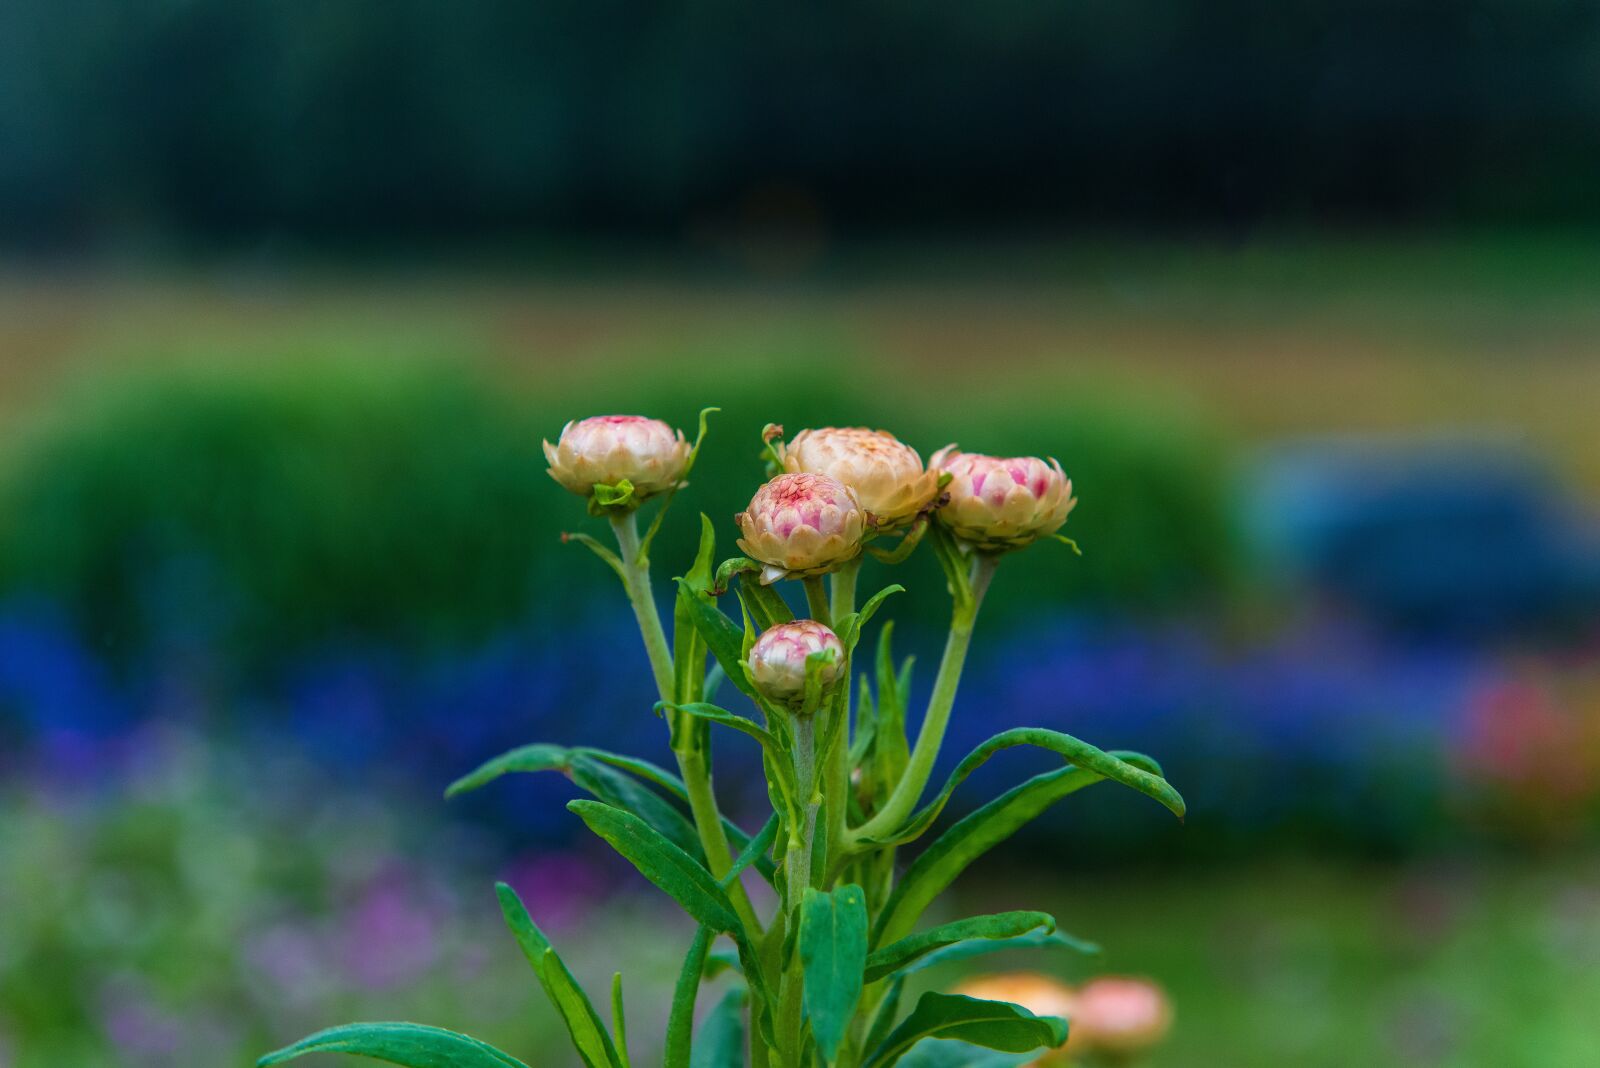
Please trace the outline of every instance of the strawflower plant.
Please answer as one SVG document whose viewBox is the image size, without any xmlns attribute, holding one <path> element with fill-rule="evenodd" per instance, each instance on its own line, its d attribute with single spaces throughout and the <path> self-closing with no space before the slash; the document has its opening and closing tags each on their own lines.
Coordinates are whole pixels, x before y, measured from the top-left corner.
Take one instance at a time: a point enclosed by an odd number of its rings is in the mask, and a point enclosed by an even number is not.
<svg viewBox="0 0 1600 1068">
<path fill-rule="evenodd" d="M 592 797 L 569 802 L 568 808 L 699 924 L 675 987 L 661 1058 L 666 1067 L 837 1068 L 1018 1063 L 1019 1055 L 1062 1048 L 1069 1022 L 1007 1001 L 928 991 L 908 1008 L 901 999 L 909 975 L 938 962 L 1021 948 L 1087 950 L 1043 912 L 1017 911 L 920 926 L 927 907 L 969 866 L 1055 802 L 1107 779 L 1134 788 L 1182 816 L 1185 804 L 1152 760 L 1136 753 L 1108 752 L 1057 731 L 1016 727 L 995 735 L 966 756 L 930 798 L 928 791 L 982 600 L 999 565 L 1019 550 L 1058 533 L 1076 499 L 1059 465 L 1034 458 L 997 458 L 943 449 L 926 469 L 917 454 L 885 431 L 828 428 L 801 432 L 787 446 L 777 425 L 762 433 L 769 477 L 736 519 L 740 554 L 717 563 L 715 523 L 702 515 L 698 554 L 677 581 L 669 636 L 652 593 L 651 548 L 673 496 L 685 483 L 705 436 L 707 408 L 693 443 L 660 420 L 614 415 L 570 423 L 546 450 L 552 476 L 613 527 L 615 549 L 587 535 L 572 534 L 616 572 L 636 616 L 677 770 L 602 749 L 534 744 L 500 755 L 449 787 L 452 796 L 514 772 L 561 771 Z M 925 542 L 939 560 L 951 598 L 949 637 L 913 742 L 910 730 L 911 661 L 896 662 L 886 622 L 870 655 L 858 651 L 863 629 L 900 585 L 887 585 L 857 604 L 857 583 L 865 558 L 896 565 Z M 620 973 L 612 983 L 609 1025 L 509 886 L 496 888 L 506 921 L 588 1068 L 632 1068 Z M 506 1068 L 524 1063 L 465 1034 L 409 1023 L 369 1023 L 332 1027 L 261 1059 L 269 1066 L 315 1051 L 347 1052 L 413 1068 Z M 972 772 L 1003 749 L 1040 747 L 1060 756 L 1063 766 L 1029 778 L 943 830 L 902 869 L 899 850 L 932 833 L 947 802 Z M 721 812 L 713 787 L 710 735 L 723 728 L 743 733 L 764 770 L 772 813 L 752 834 Z M 696 1002 L 703 982 L 729 971 L 737 984 L 696 1026 Z M 795 619 L 777 583 L 800 582 L 810 618 Z M 746 890 L 755 878 L 771 885 L 777 905 L 764 917 Z M 642 536 L 638 517 L 646 505 L 656 510 Z"/>
</svg>

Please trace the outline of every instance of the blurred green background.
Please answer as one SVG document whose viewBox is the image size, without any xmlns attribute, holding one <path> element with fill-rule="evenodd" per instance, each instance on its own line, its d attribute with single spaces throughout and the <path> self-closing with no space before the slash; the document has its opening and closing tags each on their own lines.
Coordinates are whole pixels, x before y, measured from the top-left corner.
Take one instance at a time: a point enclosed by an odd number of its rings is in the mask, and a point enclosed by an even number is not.
<svg viewBox="0 0 1600 1068">
<path fill-rule="evenodd" d="M 732 518 L 758 483 L 761 425 L 882 425 L 916 446 L 1059 456 L 1082 500 L 1068 526 L 1085 555 L 1041 545 L 1005 562 L 986 608 L 945 760 L 1009 725 L 1041 725 L 1157 755 L 1192 806 L 1181 828 L 1133 795 L 1084 796 L 1043 819 L 958 885 L 947 914 L 1038 906 L 1106 948 L 1104 959 L 1029 961 L 1074 982 L 1102 972 L 1148 974 L 1171 992 L 1178 1023 L 1153 1066 L 1566 1066 L 1592 1062 L 1600 987 L 1600 421 L 1600 216 L 1596 212 L 1600 4 L 1559 2 L 870 5 L 768 13 L 721 3 L 650 12 L 609 5 L 73 2 L 0 9 L 0 1067 L 240 1064 L 311 1029 L 349 1019 L 407 1017 L 459 1029 L 554 1066 L 559 1029 L 496 915 L 488 886 L 507 878 L 591 989 L 625 970 L 636 1055 L 647 1064 L 688 930 L 676 912 L 573 825 L 562 781 L 511 781 L 446 805 L 444 784 L 521 741 L 596 742 L 659 759 L 666 745 L 628 614 L 604 567 L 558 535 L 604 528 L 545 476 L 538 442 L 584 414 L 641 411 L 689 428 L 704 404 L 723 408 L 656 552 L 661 580 L 685 566 L 701 510 L 731 550 Z M 902 581 L 896 640 L 932 668 L 946 605 L 937 569 L 924 555 L 864 582 Z M 749 751 L 726 744 L 717 775 L 735 817 L 754 826 L 763 804 Z M 971 779 L 952 817 L 1038 765 L 1010 755 Z"/>
</svg>

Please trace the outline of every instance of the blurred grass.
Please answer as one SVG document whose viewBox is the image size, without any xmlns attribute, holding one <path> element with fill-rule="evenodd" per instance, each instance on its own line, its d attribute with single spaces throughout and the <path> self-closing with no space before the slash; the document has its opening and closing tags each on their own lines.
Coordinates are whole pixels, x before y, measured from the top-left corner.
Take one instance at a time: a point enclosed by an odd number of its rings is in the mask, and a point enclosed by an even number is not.
<svg viewBox="0 0 1600 1068">
<path fill-rule="evenodd" d="M 1045 966 L 1071 980 L 1103 972 L 1150 975 L 1168 987 L 1178 1012 L 1170 1042 L 1149 1062 L 1152 1068 L 1346 1068 L 1350 1065 L 1479 1068 L 1575 1068 L 1593 1061 L 1595 1008 L 1600 997 L 1600 857 L 1570 856 L 1537 864 L 1440 860 L 1397 868 L 1305 863 L 1100 877 L 1084 870 L 1054 880 L 1013 870 L 1004 878 L 962 886 L 945 909 L 951 916 L 1022 907 L 1050 910 L 1066 930 L 1100 942 L 1106 953 L 1098 963 L 1059 955 Z M 1004 965 L 1038 969 L 1042 958 L 1023 955 Z"/>
<path fill-rule="evenodd" d="M 1586 403 L 1600 388 L 1600 249 L 1589 233 L 1480 232 L 1462 235 L 1307 237 L 1288 235 L 1246 242 L 1077 240 L 981 245 L 900 243 L 836 248 L 812 271 L 776 276 L 753 270 L 734 248 L 692 262 L 602 246 L 552 249 L 545 260 L 465 263 L 358 276 L 343 267 L 240 262 L 205 273 L 63 275 L 13 272 L 0 283 L 0 410 L 19 411 L 42 401 L 65 372 L 97 373 L 131 359 L 181 361 L 208 349 L 247 363 L 280 360 L 310 339 L 408 351 L 419 348 L 475 354 L 513 381 L 580 412 L 594 407 L 597 390 L 628 395 L 627 378 L 650 360 L 671 361 L 670 374 L 702 396 L 729 370 L 783 387 L 817 372 L 792 362 L 797 349 L 843 353 L 828 367 L 937 411 L 940 403 L 999 407 L 1020 393 L 1064 398 L 1085 389 L 1120 392 L 1197 407 L 1247 440 L 1336 429 L 1401 430 L 1468 425 L 1525 439 L 1593 490 L 1600 489 L 1600 430 Z"/>
</svg>

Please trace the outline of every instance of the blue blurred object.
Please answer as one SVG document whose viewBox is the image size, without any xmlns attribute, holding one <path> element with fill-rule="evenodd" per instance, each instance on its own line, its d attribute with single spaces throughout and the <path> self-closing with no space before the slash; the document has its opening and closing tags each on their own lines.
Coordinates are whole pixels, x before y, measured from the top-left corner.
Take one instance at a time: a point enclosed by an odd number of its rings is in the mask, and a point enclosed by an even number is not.
<svg viewBox="0 0 1600 1068">
<path fill-rule="evenodd" d="M 1259 463 L 1247 498 L 1246 525 L 1266 560 L 1282 578 L 1310 585 L 1387 624 L 1416 633 L 1468 637 L 1500 637 L 1530 627 L 1558 625 L 1577 619 L 1600 603 L 1600 545 L 1591 522 L 1564 497 L 1542 462 L 1514 445 L 1482 439 L 1351 438 L 1308 442 L 1276 450 Z"/>
</svg>

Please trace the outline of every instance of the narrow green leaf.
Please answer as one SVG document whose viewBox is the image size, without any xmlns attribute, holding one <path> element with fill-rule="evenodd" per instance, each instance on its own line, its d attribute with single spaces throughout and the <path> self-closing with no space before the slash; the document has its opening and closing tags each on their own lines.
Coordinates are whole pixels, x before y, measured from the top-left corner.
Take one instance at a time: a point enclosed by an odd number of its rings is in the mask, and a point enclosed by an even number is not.
<svg viewBox="0 0 1600 1068">
<path fill-rule="evenodd" d="M 1060 948 L 1091 956 L 1098 956 L 1102 951 L 1098 944 L 1056 931 L 1050 933 L 1036 932 L 1011 938 L 979 939 L 957 942 L 928 953 L 895 974 L 908 975 L 937 965 L 984 955 L 1011 951 Z"/>
<path fill-rule="evenodd" d="M 588 756 L 575 752 L 570 756 L 570 775 L 574 783 L 605 803 L 637 815 L 652 827 L 691 855 L 703 861 L 703 847 L 694 826 L 685 814 L 631 777 Z"/>
<path fill-rule="evenodd" d="M 749 842 L 735 859 L 729 870 L 719 882 L 725 889 L 731 886 L 741 873 L 767 853 L 775 839 L 782 821 L 778 813 L 774 811 L 757 835 L 751 838 Z"/>
<path fill-rule="evenodd" d="M 684 962 L 676 984 L 669 1014 L 663 1059 L 664 1068 L 690 1068 L 691 1047 L 695 1005 L 706 968 L 709 949 L 717 934 L 712 929 L 702 925 L 698 929 Z"/>
<path fill-rule="evenodd" d="M 930 1038 L 917 1043 L 899 1061 L 899 1068 L 1019 1068 L 1035 1060 L 1033 1053 L 1009 1053 L 985 1049 L 956 1041 L 946 1041 Z"/>
<path fill-rule="evenodd" d="M 905 984 L 904 973 L 891 978 L 887 989 L 874 1014 L 863 1047 L 866 1051 L 879 1048 L 885 1041 L 895 1025 Z"/>
<path fill-rule="evenodd" d="M 907 937 L 871 953 L 866 961 L 866 981 L 871 982 L 879 980 L 936 950 L 967 940 L 985 940 L 1010 939 L 1040 928 L 1052 933 L 1055 928 L 1054 918 L 1044 912 L 1026 911 L 1013 911 L 958 920 Z"/>
<path fill-rule="evenodd" d="M 697 702 L 691 704 L 666 706 L 683 714 L 738 730 L 759 742 L 770 757 L 769 769 L 776 774 L 776 782 L 780 788 L 785 810 L 792 816 L 797 815 L 800 802 L 799 790 L 785 746 L 777 737 L 754 721 L 708 703 Z"/>
<path fill-rule="evenodd" d="M 880 913 L 874 933 L 874 946 L 884 946 L 908 935 L 924 910 L 967 866 L 998 843 L 1004 841 L 1056 801 L 1087 786 L 1104 780 L 1102 776 L 1070 766 L 1038 775 L 1004 793 L 950 827 L 919 856 L 898 883 Z"/>
<path fill-rule="evenodd" d="M 871 1055 L 867 1068 L 880 1068 L 893 1064 L 917 1043 L 928 1038 L 958 1040 L 989 1049 L 1018 1053 L 1039 1049 L 1054 1049 L 1066 1042 L 1067 1022 L 1057 1017 L 1039 1017 L 1022 1007 L 1002 1002 L 986 1001 L 963 996 L 927 992 L 922 995 L 912 1012 Z"/>
<path fill-rule="evenodd" d="M 690 1068 L 745 1068 L 745 1044 L 744 1007 L 748 997 L 743 989 L 736 988 L 728 991 L 702 1024 L 695 1045 Z"/>
<path fill-rule="evenodd" d="M 876 756 L 874 767 L 880 793 L 886 795 L 894 789 L 909 762 L 910 746 L 907 738 L 905 713 L 907 696 L 894 669 L 891 644 L 894 624 L 890 620 L 881 628 L 876 657 L 876 670 L 878 717 Z"/>
<path fill-rule="evenodd" d="M 743 629 L 719 609 L 709 594 L 697 590 L 685 579 L 678 579 L 683 618 L 700 634 L 710 652 L 722 666 L 730 681 L 754 699 L 759 700 L 759 696 L 746 677 L 741 655 L 743 640 Z"/>
<path fill-rule="evenodd" d="M 763 630 L 795 620 L 793 613 L 775 585 L 762 585 L 759 581 L 759 568 L 753 580 L 740 574 L 739 595 L 746 605 L 757 625 Z"/>
<path fill-rule="evenodd" d="M 720 932 L 738 933 L 743 938 L 743 929 L 725 892 L 703 865 L 636 816 L 605 804 L 580 799 L 569 802 L 568 808 L 576 814 L 598 835 L 610 844 L 648 879 L 675 900 L 697 921 Z"/>
<path fill-rule="evenodd" d="M 258 1059 L 258 1068 L 279 1064 L 308 1053 L 339 1052 L 366 1057 L 409 1068 L 528 1068 L 522 1062 L 470 1036 L 419 1024 L 400 1022 L 379 1022 L 350 1024 L 324 1030 Z"/>
<path fill-rule="evenodd" d="M 611 993 L 613 1029 L 615 1044 L 623 1068 L 630 1068 L 630 1058 L 628 1053 L 626 1019 L 623 993 L 622 972 L 614 972 Z"/>
<path fill-rule="evenodd" d="M 693 467 L 706 434 L 708 415 L 713 412 L 721 412 L 719 407 L 707 407 L 700 412 L 699 416 L 697 437 L 689 453 L 678 484 L 670 489 L 664 496 L 653 520 L 641 544 L 640 553 L 642 558 L 647 559 L 653 542 L 663 523 L 668 510 L 678 491 L 687 485 L 687 479 Z M 679 698 L 688 699 L 689 695 L 679 693 Z"/>
<path fill-rule="evenodd" d="M 858 885 L 843 885 L 829 894 L 807 887 L 802 900 L 798 948 L 802 962 L 804 1004 L 818 1048 L 826 1062 L 832 1063 L 847 1032 L 862 991 L 869 921 L 864 892 Z"/>
<path fill-rule="evenodd" d="M 589 999 L 547 939 L 534 923 L 514 890 L 505 883 L 498 883 L 495 888 L 507 924 L 533 969 L 546 994 L 561 1016 L 582 1059 L 589 1068 L 622 1068 L 618 1053 L 605 1026 Z"/>
<path fill-rule="evenodd" d="M 612 569 L 620 578 L 626 581 L 626 569 L 617 554 L 588 534 L 572 532 L 562 532 L 561 537 L 562 543 L 575 542 L 584 546 L 589 549 Z"/>
<path fill-rule="evenodd" d="M 1016 728 L 991 737 L 971 752 L 952 772 L 938 795 L 891 835 L 873 841 L 879 845 L 903 843 L 917 838 L 930 827 L 961 783 L 997 753 L 1007 748 L 1030 746 L 1047 749 L 1060 755 L 1070 763 L 1127 785 L 1157 800 L 1181 818 L 1186 813 L 1183 799 L 1160 774 L 1160 767 L 1147 757 L 1134 753 L 1107 753 L 1090 744 L 1060 732 L 1039 728 Z"/>
<path fill-rule="evenodd" d="M 626 771 L 659 787 L 684 804 L 688 804 L 687 789 L 680 778 L 650 762 L 590 747 L 567 748 L 548 744 L 535 744 L 514 749 L 491 760 L 451 785 L 445 793 L 449 797 L 480 787 L 507 773 L 558 771 L 573 779 L 577 785 L 616 807 L 630 807 L 623 799 L 634 791 L 619 787 L 612 778 L 598 772 L 584 776 L 581 782 L 573 772 L 573 758 L 580 757 Z M 664 809 L 645 801 L 641 806 L 649 812 L 637 811 L 671 839 L 680 843 L 697 859 L 703 859 L 703 848 L 687 817 L 668 806 Z M 735 847 L 742 848 L 750 842 L 750 836 L 724 817 L 724 828 Z M 775 870 L 769 858 L 759 856 L 754 862 L 755 869 L 770 883 Z"/>
<path fill-rule="evenodd" d="M 444 795 L 447 799 L 480 787 L 506 774 L 514 772 L 566 771 L 568 751 L 565 747 L 547 744 L 532 744 L 513 749 L 488 761 L 473 771 L 450 784 Z"/>
<path fill-rule="evenodd" d="M 707 650 L 703 639 L 692 623 L 693 607 L 685 601 L 710 589 L 712 581 L 712 566 L 715 550 L 715 529 L 709 518 L 702 513 L 700 541 L 695 559 L 682 581 L 688 589 L 680 588 L 674 606 L 673 656 L 674 676 L 674 696 L 683 701 L 693 700 L 701 696 Z"/>
</svg>

